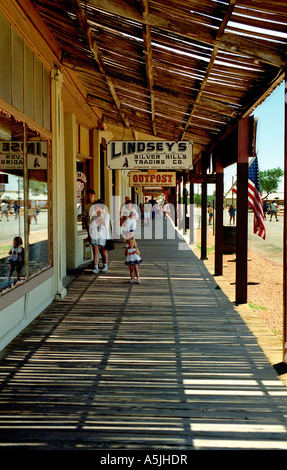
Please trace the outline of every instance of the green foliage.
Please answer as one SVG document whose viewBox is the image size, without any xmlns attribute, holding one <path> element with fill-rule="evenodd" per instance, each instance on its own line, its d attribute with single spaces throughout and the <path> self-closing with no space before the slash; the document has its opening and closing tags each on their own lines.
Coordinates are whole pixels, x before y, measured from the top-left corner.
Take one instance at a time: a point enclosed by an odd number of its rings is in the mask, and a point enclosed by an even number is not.
<svg viewBox="0 0 287 470">
<path fill-rule="evenodd" d="M 252 309 L 256 309 L 267 310 L 267 308 L 261 306 L 255 305 L 251 303 L 248 303 L 248 304 Z"/>
<path fill-rule="evenodd" d="M 42 194 L 47 195 L 48 193 L 47 183 L 46 182 L 34 181 L 30 180 L 29 183 L 29 189 L 35 194 Z"/>
<path fill-rule="evenodd" d="M 280 179 L 283 175 L 283 170 L 279 167 L 271 169 L 262 171 L 259 172 L 260 178 L 260 186 L 261 192 L 267 192 L 267 194 L 269 194 L 278 190 Z"/>
</svg>

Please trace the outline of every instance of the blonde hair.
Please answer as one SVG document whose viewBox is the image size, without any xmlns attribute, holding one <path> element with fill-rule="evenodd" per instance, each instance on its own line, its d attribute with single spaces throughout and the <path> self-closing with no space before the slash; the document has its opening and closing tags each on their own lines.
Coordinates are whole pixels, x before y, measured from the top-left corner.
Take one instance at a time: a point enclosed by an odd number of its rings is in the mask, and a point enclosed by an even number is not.
<svg viewBox="0 0 287 470">
<path fill-rule="evenodd" d="M 135 237 L 133 237 L 127 240 L 127 244 L 131 243 L 129 242 L 134 242 L 136 248 L 137 244 L 135 239 L 133 238 Z"/>
</svg>

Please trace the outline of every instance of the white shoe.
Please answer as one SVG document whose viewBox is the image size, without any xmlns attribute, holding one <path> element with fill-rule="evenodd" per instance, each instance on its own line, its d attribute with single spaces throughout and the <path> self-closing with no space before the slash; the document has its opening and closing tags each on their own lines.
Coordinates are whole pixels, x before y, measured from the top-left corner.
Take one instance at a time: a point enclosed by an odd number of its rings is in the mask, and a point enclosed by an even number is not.
<svg viewBox="0 0 287 470">
<path fill-rule="evenodd" d="M 140 279 L 137 279 L 136 283 L 139 284 L 141 283 Z"/>
<path fill-rule="evenodd" d="M 133 283 L 134 283 L 134 279 L 132 279 L 128 282 Z"/>
<path fill-rule="evenodd" d="M 99 273 L 98 266 L 95 266 L 93 270 L 94 275 L 95 274 Z"/>
<path fill-rule="evenodd" d="M 107 272 L 108 270 L 108 266 L 106 265 L 104 265 L 101 271 L 102 272 Z"/>
</svg>

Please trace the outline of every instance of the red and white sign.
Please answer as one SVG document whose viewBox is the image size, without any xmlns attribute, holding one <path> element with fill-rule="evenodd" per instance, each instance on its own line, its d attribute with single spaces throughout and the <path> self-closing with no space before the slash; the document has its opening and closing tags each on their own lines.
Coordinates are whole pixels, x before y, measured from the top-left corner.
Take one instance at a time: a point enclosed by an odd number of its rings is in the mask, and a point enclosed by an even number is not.
<svg viewBox="0 0 287 470">
<path fill-rule="evenodd" d="M 156 172 L 152 173 L 144 172 L 130 172 L 130 186 L 135 187 L 141 187 L 145 186 L 152 187 L 169 187 L 176 186 L 176 172 Z"/>
</svg>

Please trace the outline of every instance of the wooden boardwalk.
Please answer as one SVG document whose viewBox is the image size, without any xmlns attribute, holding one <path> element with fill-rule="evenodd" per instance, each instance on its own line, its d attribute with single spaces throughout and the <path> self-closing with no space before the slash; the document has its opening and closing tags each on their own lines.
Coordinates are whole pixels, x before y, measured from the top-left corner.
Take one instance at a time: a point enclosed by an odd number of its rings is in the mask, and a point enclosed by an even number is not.
<svg viewBox="0 0 287 470">
<path fill-rule="evenodd" d="M 56 301 L 31 324 L 2 354 L 0 361 L 0 449 L 67 449 L 150 450 L 287 449 L 287 388 L 282 383 L 248 327 L 205 266 L 184 243 L 176 237 L 162 240 L 139 240 L 138 244 L 144 261 L 140 269 L 143 284 L 129 284 L 128 270 L 124 263 L 124 244 L 119 241 L 110 256 L 109 273 L 94 275 L 89 267 L 82 270 L 68 286 L 68 295 L 62 301 Z"/>
</svg>

